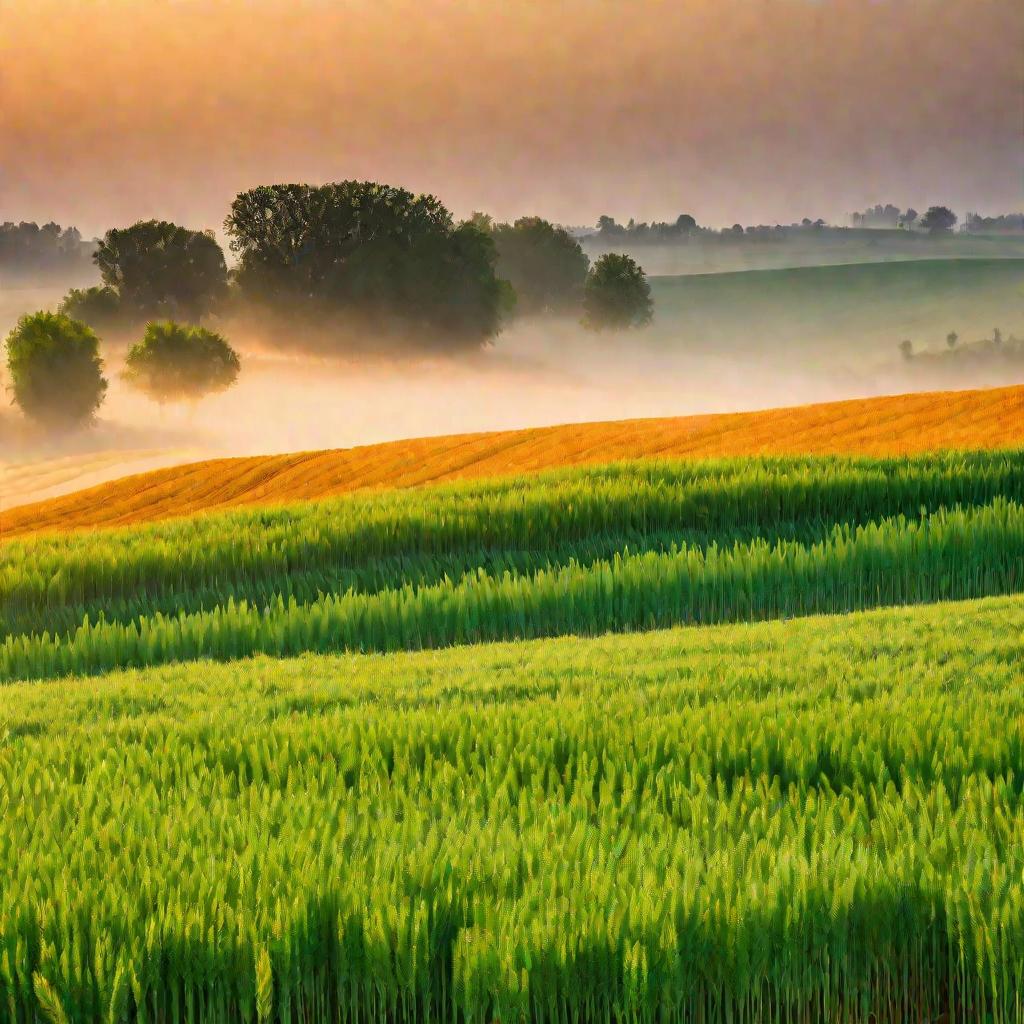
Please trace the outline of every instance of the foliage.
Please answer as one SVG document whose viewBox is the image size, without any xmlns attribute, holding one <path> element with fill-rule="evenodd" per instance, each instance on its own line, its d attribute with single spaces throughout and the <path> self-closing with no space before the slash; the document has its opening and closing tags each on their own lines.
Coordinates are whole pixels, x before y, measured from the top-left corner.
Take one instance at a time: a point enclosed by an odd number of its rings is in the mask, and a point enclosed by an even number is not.
<svg viewBox="0 0 1024 1024">
<path fill-rule="evenodd" d="M 920 1019 L 1018 1024 L 1024 989 L 1024 804 L 1020 784 L 1024 702 L 1017 669 L 1024 605 L 1016 599 L 785 623 L 456 650 L 439 654 L 190 666 L 0 691 L 0 788 L 10 796 L 0 823 L 0 1016 L 30 1022 L 47 1006 L 75 1021 L 343 1022 L 694 1021 L 901 1022 Z"/>
<path fill-rule="evenodd" d="M 120 299 L 122 314 L 130 320 L 148 320 L 163 317 L 172 317 L 194 321 L 215 310 L 227 293 L 227 272 L 223 253 L 212 232 L 196 231 L 169 222 L 150 220 L 126 228 L 108 230 L 93 257 L 101 273 L 104 284 L 116 291 Z"/>
<path fill-rule="evenodd" d="M 342 314 L 362 329 L 446 347 L 478 346 L 493 337 L 510 305 L 509 287 L 496 276 L 493 238 L 470 222 L 455 226 L 450 214 L 436 198 L 370 182 L 348 181 L 324 186 L 282 185 L 260 187 L 237 195 L 225 224 L 239 262 L 236 278 L 244 300 L 310 318 Z"/>
<path fill-rule="evenodd" d="M 59 312 L 86 324 L 94 330 L 103 333 L 112 330 L 117 330 L 121 325 L 121 311 L 120 298 L 116 290 L 107 286 L 94 286 L 84 289 L 72 288 L 60 302 Z"/>
<path fill-rule="evenodd" d="M 648 282 L 642 269 L 629 255 L 609 253 L 599 258 L 587 276 L 583 301 L 583 325 L 592 330 L 619 329 L 642 327 L 650 323 L 653 317 L 653 303 Z"/>
<path fill-rule="evenodd" d="M 235 383 L 240 369 L 240 358 L 222 336 L 203 328 L 167 322 L 150 322 L 142 340 L 132 347 L 127 356 L 123 377 L 129 384 L 160 402 L 198 399 L 208 394 L 228 389 Z"/>
<path fill-rule="evenodd" d="M 583 252 L 579 242 L 564 229 L 538 217 L 523 217 L 511 224 L 499 224 L 491 229 L 497 252 L 497 272 L 512 285 L 517 299 L 517 308 L 524 312 L 541 312 L 577 309 L 581 302 L 590 261 Z"/>
<path fill-rule="evenodd" d="M 39 312 L 22 316 L 6 340 L 7 364 L 14 401 L 28 417 L 51 429 L 65 429 L 89 423 L 102 402 L 107 388 L 107 382 L 102 375 L 103 365 L 98 353 L 98 339 L 89 327 L 63 314 Z"/>
<path fill-rule="evenodd" d="M 920 219 L 920 227 L 926 230 L 932 235 L 945 234 L 951 232 L 958 219 L 956 214 L 946 207 L 932 205 Z"/>
</svg>

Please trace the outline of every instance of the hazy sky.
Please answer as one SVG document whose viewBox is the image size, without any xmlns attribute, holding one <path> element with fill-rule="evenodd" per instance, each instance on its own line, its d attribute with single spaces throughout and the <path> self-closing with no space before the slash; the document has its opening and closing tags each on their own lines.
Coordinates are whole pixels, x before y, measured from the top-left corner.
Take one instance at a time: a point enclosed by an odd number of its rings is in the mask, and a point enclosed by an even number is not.
<svg viewBox="0 0 1024 1024">
<path fill-rule="evenodd" d="M 1024 2 L 1016 0 L 332 0 L 0 0 L 0 219 L 55 219 L 90 233 L 153 215 L 218 229 L 235 192 L 258 183 L 372 178 L 436 193 L 460 216 L 480 207 L 504 218 L 534 212 L 573 224 L 593 223 L 599 214 L 666 220 L 685 210 L 707 224 L 789 221 L 806 215 L 833 217 L 877 201 L 1001 212 L 1024 205 Z"/>
</svg>

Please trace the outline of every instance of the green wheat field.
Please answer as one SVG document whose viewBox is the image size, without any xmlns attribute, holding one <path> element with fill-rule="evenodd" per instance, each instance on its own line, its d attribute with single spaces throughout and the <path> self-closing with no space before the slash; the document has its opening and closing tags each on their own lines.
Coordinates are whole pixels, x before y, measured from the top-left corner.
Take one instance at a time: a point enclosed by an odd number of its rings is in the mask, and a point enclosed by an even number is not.
<svg viewBox="0 0 1024 1024">
<path fill-rule="evenodd" d="M 877 459 L 832 457 L 626 463 L 205 515 L 120 529 L 11 538 L 0 549 L 0 862 L 0 1019 L 5 1021 L 694 1022 L 1022 1021 L 1024 1008 L 1024 685 L 1024 451 Z"/>
</svg>

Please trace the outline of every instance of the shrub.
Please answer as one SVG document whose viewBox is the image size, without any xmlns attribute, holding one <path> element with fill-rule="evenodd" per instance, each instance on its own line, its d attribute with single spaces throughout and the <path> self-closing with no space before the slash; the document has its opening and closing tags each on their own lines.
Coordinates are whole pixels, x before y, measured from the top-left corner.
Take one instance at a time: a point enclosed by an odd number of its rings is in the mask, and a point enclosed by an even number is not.
<svg viewBox="0 0 1024 1024">
<path fill-rule="evenodd" d="M 26 416 L 51 429 L 64 429 L 89 423 L 102 402 L 107 388 L 107 382 L 102 375 L 103 365 L 98 353 L 98 338 L 87 325 L 60 313 L 37 312 L 22 317 L 6 339 L 7 364 L 12 382 L 13 399 Z"/>
<path fill-rule="evenodd" d="M 59 306 L 59 312 L 82 322 L 97 331 L 105 331 L 118 328 L 121 317 L 120 298 L 116 290 L 107 286 L 95 286 L 85 289 L 71 288 Z"/>
<path fill-rule="evenodd" d="M 240 358 L 221 335 L 202 328 L 167 321 L 151 323 L 147 326 L 144 338 L 129 351 L 122 377 L 126 382 L 159 402 L 199 399 L 208 394 L 225 390 L 235 384 L 240 368 Z"/>
</svg>

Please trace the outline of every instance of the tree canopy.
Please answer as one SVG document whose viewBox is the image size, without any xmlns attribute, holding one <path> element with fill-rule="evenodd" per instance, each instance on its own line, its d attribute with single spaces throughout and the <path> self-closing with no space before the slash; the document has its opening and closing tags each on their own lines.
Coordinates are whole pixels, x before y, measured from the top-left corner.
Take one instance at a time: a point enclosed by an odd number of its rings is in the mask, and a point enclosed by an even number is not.
<svg viewBox="0 0 1024 1024">
<path fill-rule="evenodd" d="M 509 302 L 509 286 L 497 278 L 495 243 L 486 230 L 470 222 L 456 226 L 448 210 L 436 198 L 373 182 L 345 181 L 321 186 L 294 184 L 257 187 L 236 197 L 224 226 L 238 259 L 236 278 L 242 298 L 248 301 L 315 316 L 342 313 L 357 327 L 455 346 L 481 344 L 497 332 Z"/>
<path fill-rule="evenodd" d="M 579 308 L 590 262 L 577 240 L 564 229 L 538 217 L 523 217 L 510 224 L 499 224 L 491 229 L 497 251 L 497 269 L 499 274 L 510 282 L 515 292 L 518 308 L 525 312 L 553 311 Z"/>
<path fill-rule="evenodd" d="M 195 321 L 215 309 L 227 291 L 227 272 L 223 251 L 211 233 L 193 230 L 165 221 L 139 221 L 128 228 L 107 230 L 93 258 L 100 271 L 104 284 L 117 292 L 123 317 L 145 320 L 163 317 L 177 317 Z"/>
<path fill-rule="evenodd" d="M 107 383 L 102 374 L 103 365 L 98 352 L 98 338 L 88 326 L 65 315 L 39 311 L 21 318 L 6 339 L 7 361 L 13 399 L 26 416 L 49 429 L 66 429 L 91 422 L 105 395 Z"/>
<path fill-rule="evenodd" d="M 128 383 L 157 401 L 196 400 L 211 393 L 225 390 L 235 384 L 240 370 L 240 358 L 222 336 L 204 328 L 166 321 L 149 323 L 142 340 L 132 347 L 128 354 L 122 377 Z"/>
<path fill-rule="evenodd" d="M 599 259 L 589 273 L 585 287 L 583 325 L 593 330 L 636 328 L 648 325 L 653 318 L 653 304 L 649 285 L 643 270 L 632 258 L 623 254 L 608 253 Z"/>
</svg>

